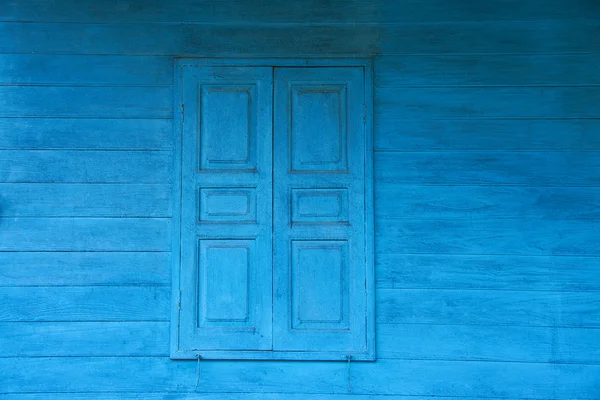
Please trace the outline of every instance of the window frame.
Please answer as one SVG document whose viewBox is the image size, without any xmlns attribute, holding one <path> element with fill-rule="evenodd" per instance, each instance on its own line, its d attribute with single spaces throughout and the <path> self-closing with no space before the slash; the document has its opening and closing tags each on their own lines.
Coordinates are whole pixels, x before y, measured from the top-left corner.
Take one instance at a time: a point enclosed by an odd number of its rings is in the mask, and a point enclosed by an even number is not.
<svg viewBox="0 0 600 400">
<path fill-rule="evenodd" d="M 181 207 L 182 185 L 181 151 L 175 151 L 181 148 L 183 129 L 182 85 L 178 83 L 182 76 L 182 67 L 187 66 L 268 67 L 272 68 L 283 67 L 362 67 L 364 72 L 365 108 L 364 112 L 365 130 L 365 235 L 366 313 L 367 317 L 365 334 L 367 346 L 367 352 L 352 355 L 352 361 L 372 361 L 376 360 L 375 341 L 375 282 L 374 259 L 374 182 L 373 93 L 373 61 L 369 58 L 251 58 L 246 59 L 234 58 L 175 58 L 174 63 L 173 171 L 172 190 L 172 210 L 171 277 L 172 282 L 170 332 L 170 359 L 197 359 L 202 351 L 191 349 L 180 349 L 180 326 L 179 320 L 181 307 L 180 300 L 181 250 L 179 245 L 181 237 Z M 209 359 L 269 360 L 332 360 L 347 361 L 349 356 L 335 352 L 335 357 L 331 352 L 257 351 L 238 352 L 211 350 Z"/>
</svg>

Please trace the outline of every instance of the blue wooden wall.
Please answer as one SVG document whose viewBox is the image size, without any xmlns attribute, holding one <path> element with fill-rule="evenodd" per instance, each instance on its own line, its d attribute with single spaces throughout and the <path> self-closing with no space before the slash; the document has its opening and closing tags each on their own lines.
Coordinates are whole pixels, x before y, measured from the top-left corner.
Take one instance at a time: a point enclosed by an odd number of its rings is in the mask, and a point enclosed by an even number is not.
<svg viewBox="0 0 600 400">
<path fill-rule="evenodd" d="M 346 398 L 399 400 L 550 399 L 599 399 L 600 391 L 600 3 L 593 0 L 321 0 L 297 1 L 153 0 L 1 0 L 0 15 L 0 400 L 67 399 L 168 399 L 317 400 Z M 173 57 L 375 56 L 375 193 L 378 362 L 350 364 L 351 395 L 347 395 L 347 364 L 337 362 L 202 361 L 197 392 L 197 363 L 169 360 L 172 143 Z"/>
</svg>

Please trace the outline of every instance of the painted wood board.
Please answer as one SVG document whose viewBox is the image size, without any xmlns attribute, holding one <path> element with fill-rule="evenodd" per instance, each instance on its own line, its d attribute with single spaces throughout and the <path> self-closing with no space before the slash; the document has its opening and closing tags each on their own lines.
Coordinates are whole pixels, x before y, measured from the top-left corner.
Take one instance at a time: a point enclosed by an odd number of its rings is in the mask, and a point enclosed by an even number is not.
<svg viewBox="0 0 600 400">
<path fill-rule="evenodd" d="M 171 220 L 166 218 L 22 218 L 0 218 L 0 251 L 148 251 L 170 251 Z"/>
<path fill-rule="evenodd" d="M 0 149 L 95 149 L 102 150 L 107 149 L 130 150 L 172 150 L 173 143 L 172 134 L 172 119 L 88 118 L 37 118 L 0 118 Z"/>
<path fill-rule="evenodd" d="M 378 359 L 527 362 L 542 363 L 546 362 L 595 364 L 600 354 L 595 344 L 600 340 L 600 330 L 596 328 L 562 328 L 507 326 L 485 326 L 418 324 L 378 324 L 377 333 Z M 169 322 L 69 322 L 0 322 L 0 341 L 3 351 L 0 357 L 74 357 L 147 356 L 168 357 L 168 352 Z"/>
<path fill-rule="evenodd" d="M 600 119 L 510 119 L 502 118 L 470 119 L 457 114 L 445 119 L 429 118 L 405 119 L 403 113 L 397 111 L 387 118 L 375 120 L 376 151 L 484 150 L 505 151 L 555 151 L 600 150 Z"/>
<path fill-rule="evenodd" d="M 600 292 L 576 292 L 477 290 L 377 289 L 377 322 L 382 323 L 407 324 L 438 324 L 524 326 L 591 327 L 596 328 L 600 327 Z"/>
<path fill-rule="evenodd" d="M 407 289 L 481 289 L 504 290 L 579 291 L 600 291 L 600 274 L 597 257 L 544 256 L 466 255 L 441 254 L 437 255 L 425 254 L 378 254 L 376 264 L 377 287 L 382 288 Z"/>
<path fill-rule="evenodd" d="M 167 357 L 169 338 L 168 322 L 70 322 L 6 322 L 0 323 L 0 346 L 3 350 L 1 357 L 29 357 L 114 356 L 150 356 Z"/>
<path fill-rule="evenodd" d="M 145 118 L 171 118 L 173 113 L 172 102 L 173 95 L 171 87 L 159 86 L 135 86 L 131 87 L 119 86 L 107 86 L 99 87 L 38 85 L 40 86 L 0 86 L 0 117 L 62 117 Z"/>
<path fill-rule="evenodd" d="M 437 119 L 456 118 L 461 119 L 482 118 L 600 118 L 600 105 L 594 100 L 600 97 L 600 87 L 595 86 L 567 87 L 423 87 L 398 88 L 389 86 L 376 89 L 375 114 L 377 118 L 386 119 L 400 116 L 404 119 Z"/>
<path fill-rule="evenodd" d="M 166 184 L 80 184 L 34 183 L 4 184 L 0 183 L 0 216 L 4 217 L 171 217 L 172 212 L 171 197 L 171 186 Z"/>
<path fill-rule="evenodd" d="M 375 154 L 375 179 L 378 184 L 386 183 L 424 185 L 505 185 L 569 187 L 574 186 L 600 186 L 600 152 L 596 151 L 535 151 L 521 152 L 499 151 L 474 151 L 470 152 L 456 151 L 437 151 L 435 152 L 381 152 Z"/>
<path fill-rule="evenodd" d="M 331 1 L 324 3 L 316 0 L 284 3 L 275 0 L 263 1 L 238 1 L 208 0 L 200 1 L 182 0 L 166 3 L 160 1 L 132 0 L 115 7 L 104 7 L 92 0 L 85 0 L 75 9 L 67 0 L 55 1 L 52 7 L 42 0 L 8 0 L 1 10 L 0 21 L 42 21 L 103 23 L 112 22 L 129 23 L 133 22 L 154 23 L 166 22 L 175 23 L 185 22 L 233 24 L 260 23 L 334 24 L 355 21 L 359 23 L 402 23 L 418 21 L 424 22 L 530 20 L 591 18 L 590 14 L 599 11 L 596 3 L 579 0 L 568 4 L 558 0 L 544 1 L 544 8 L 534 1 L 525 2 L 516 0 L 482 2 L 458 2 L 450 5 L 442 0 L 405 0 L 400 2 L 392 0 L 374 0 Z"/>
<path fill-rule="evenodd" d="M 12 252 L 4 251 L 0 253 L 0 277 L 2 286 L 98 286 L 131 285 L 170 285 L 170 252 L 145 252 L 123 251 L 106 252 L 98 251 L 87 252 L 69 251 L 34 252 L 18 251 Z"/>
<path fill-rule="evenodd" d="M 600 24 L 594 20 L 562 20 L 558 21 L 536 21 L 494 22 L 484 21 L 457 23 L 411 23 L 396 25 L 362 24 L 346 24 L 334 26 L 320 25 L 311 26 L 310 35 L 306 35 L 306 28 L 300 25 L 252 25 L 230 26 L 187 24 L 87 24 L 77 23 L 63 24 L 43 23 L 27 24 L 0 22 L 0 38 L 11 38 L 0 41 L 0 52 L 20 54 L 26 53 L 45 54 L 165 55 L 210 57 L 305 56 L 313 55 L 330 56 L 343 55 L 354 56 L 416 54 L 448 54 L 479 53 L 504 53 L 543 54 L 596 52 L 600 46 Z M 60 35 L 48 34 L 60 31 Z"/>
<path fill-rule="evenodd" d="M 377 185 L 375 209 L 377 218 L 382 220 L 395 219 L 497 219 L 544 219 L 551 220 L 600 219 L 600 187 L 576 187 L 554 186 L 543 187 L 529 186 L 502 186 L 490 185 L 482 186 L 472 185 L 468 186 L 462 185 L 458 186 L 446 185 L 427 186 L 415 184 L 382 183 Z"/>
<path fill-rule="evenodd" d="M 51 322 L 86 321 L 90 322 L 103 321 L 168 321 L 168 316 L 170 292 L 166 286 L 107 286 L 103 287 L 89 286 L 79 286 L 77 287 L 0 287 L 0 297 L 4 303 L 0 313 L 0 321 L 6 322 L 10 321 Z"/>
<path fill-rule="evenodd" d="M 437 361 L 381 360 L 375 363 L 356 363 L 351 365 L 351 386 L 353 394 L 372 394 L 393 395 L 515 398 L 521 396 L 531 399 L 595 399 L 598 393 L 596 377 L 600 370 L 599 365 Z M 170 391 L 193 392 L 197 379 L 196 362 L 174 362 L 165 358 L 138 357 L 116 358 L 108 357 L 96 358 L 69 357 L 65 358 L 0 358 L 0 382 L 7 392 L 139 392 Z M 344 363 L 310 362 L 291 362 L 207 361 L 201 362 L 201 377 L 197 392 L 212 393 L 226 387 L 231 397 L 240 393 L 294 393 L 347 394 L 347 369 Z M 29 373 L 35 368 L 36 375 Z"/>
<path fill-rule="evenodd" d="M 148 57 L 72 55 L 10 54 L 0 54 L 0 84 L 7 85 L 34 85 L 47 84 L 57 85 L 134 86 L 138 85 L 149 86 L 171 86 L 173 82 L 172 70 L 173 66 L 173 61 L 171 57 Z"/>
<path fill-rule="evenodd" d="M 600 220 L 538 220 L 522 219 L 456 220 L 452 219 L 430 220 L 383 220 L 376 225 L 376 247 L 379 253 L 420 254 L 504 255 L 567 256 L 597 256 L 600 252 Z"/>
<path fill-rule="evenodd" d="M 600 55 L 592 53 L 586 54 L 536 54 L 532 55 L 510 54 L 477 54 L 388 56 L 384 55 L 376 57 L 374 74 L 376 88 L 384 89 L 389 88 L 441 86 L 565 86 L 600 85 Z"/>
<path fill-rule="evenodd" d="M 167 151 L 96 151 L 74 150 L 1 150 L 0 155 L 0 182 L 13 183 L 157 183 L 169 183 L 172 178 L 172 153 Z"/>
</svg>

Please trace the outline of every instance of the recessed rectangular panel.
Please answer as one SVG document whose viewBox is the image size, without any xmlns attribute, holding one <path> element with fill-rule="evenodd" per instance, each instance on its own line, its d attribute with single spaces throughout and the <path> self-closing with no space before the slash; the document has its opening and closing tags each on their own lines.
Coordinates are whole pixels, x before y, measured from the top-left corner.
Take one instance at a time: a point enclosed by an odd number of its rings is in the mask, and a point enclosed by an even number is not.
<svg viewBox="0 0 600 400">
<path fill-rule="evenodd" d="M 313 241 L 293 240 L 291 246 L 291 253 L 292 315 L 292 329 L 348 329 L 348 265 L 347 242 L 343 241 L 329 241 L 325 240 Z"/>
<path fill-rule="evenodd" d="M 297 85 L 291 85 L 290 127 L 291 131 L 291 171 L 347 171 L 346 89 L 345 85 Z"/>
<path fill-rule="evenodd" d="M 225 222 L 234 221 L 241 221 L 245 222 L 252 221 L 256 221 L 256 188 L 202 188 L 199 190 L 200 200 L 199 221 Z"/>
<path fill-rule="evenodd" d="M 199 240 L 199 271 L 198 326 L 245 326 L 251 324 L 251 304 L 252 294 L 251 269 L 255 266 L 254 241 L 248 240 Z"/>
<path fill-rule="evenodd" d="M 256 170 L 255 121 L 256 108 L 255 101 L 255 85 L 233 85 L 201 85 L 200 104 L 200 134 L 199 153 L 200 170 L 210 169 L 243 170 Z"/>
<path fill-rule="evenodd" d="M 291 189 L 292 197 L 292 217 L 291 219 L 293 223 L 343 223 L 348 221 L 348 196 L 347 189 Z"/>
</svg>

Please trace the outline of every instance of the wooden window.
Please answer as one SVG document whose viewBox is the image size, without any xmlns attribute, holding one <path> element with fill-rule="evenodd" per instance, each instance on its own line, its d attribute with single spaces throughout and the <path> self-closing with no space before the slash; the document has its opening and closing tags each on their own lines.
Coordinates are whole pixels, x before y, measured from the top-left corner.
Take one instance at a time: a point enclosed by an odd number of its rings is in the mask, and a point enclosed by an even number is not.
<svg viewBox="0 0 600 400">
<path fill-rule="evenodd" d="M 256 61 L 252 62 L 181 60 L 176 69 L 175 225 L 173 249 L 174 293 L 171 358 L 253 359 L 374 360 L 373 219 L 372 188 L 371 79 L 370 62 L 345 61 L 332 66 L 322 61 Z"/>
</svg>

